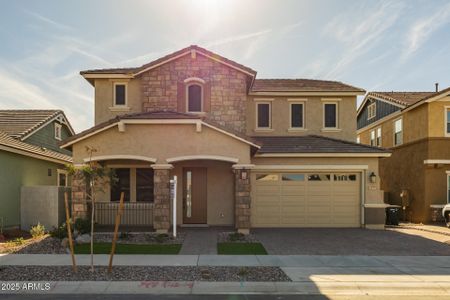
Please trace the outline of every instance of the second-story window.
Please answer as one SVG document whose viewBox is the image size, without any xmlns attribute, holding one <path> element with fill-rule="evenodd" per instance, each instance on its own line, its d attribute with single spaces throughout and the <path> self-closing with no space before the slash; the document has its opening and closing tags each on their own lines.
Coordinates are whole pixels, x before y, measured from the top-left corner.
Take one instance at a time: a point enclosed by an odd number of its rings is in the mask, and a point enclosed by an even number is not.
<svg viewBox="0 0 450 300">
<path fill-rule="evenodd" d="M 114 86 L 114 106 L 126 106 L 127 102 L 126 95 L 126 84 L 122 83 L 115 83 Z"/>
<path fill-rule="evenodd" d="M 376 146 L 381 147 L 381 143 L 382 137 L 381 138 L 382 132 L 381 126 L 380 128 L 379 126 L 376 130 Z"/>
<path fill-rule="evenodd" d="M 271 128 L 271 110 L 270 103 L 257 103 L 257 128 L 263 129 L 267 129 Z"/>
<path fill-rule="evenodd" d="M 376 141 L 375 138 L 375 130 L 371 130 L 370 133 L 370 144 L 371 146 L 375 146 Z"/>
<path fill-rule="evenodd" d="M 202 96 L 203 92 L 202 90 L 202 86 L 198 84 L 192 84 L 187 86 L 187 111 L 190 112 L 202 112 Z"/>
<path fill-rule="evenodd" d="M 337 104 L 338 103 L 324 103 L 324 128 L 329 129 L 334 129 L 338 127 L 337 118 L 338 111 Z"/>
<path fill-rule="evenodd" d="M 402 119 L 398 119 L 394 121 L 394 146 L 401 145 L 403 142 L 403 132 Z"/>
<path fill-rule="evenodd" d="M 302 103 L 291 103 L 290 106 L 291 118 L 291 122 L 290 127 L 293 128 L 299 129 L 300 128 L 304 128 L 304 104 Z"/>
<path fill-rule="evenodd" d="M 368 104 L 367 110 L 368 108 L 368 114 L 367 119 L 369 120 L 375 117 L 376 115 L 376 102 L 373 103 L 369 105 Z"/>
<path fill-rule="evenodd" d="M 60 140 L 62 139 L 62 125 L 57 123 L 55 123 L 54 126 L 54 135 L 55 139 Z"/>
</svg>

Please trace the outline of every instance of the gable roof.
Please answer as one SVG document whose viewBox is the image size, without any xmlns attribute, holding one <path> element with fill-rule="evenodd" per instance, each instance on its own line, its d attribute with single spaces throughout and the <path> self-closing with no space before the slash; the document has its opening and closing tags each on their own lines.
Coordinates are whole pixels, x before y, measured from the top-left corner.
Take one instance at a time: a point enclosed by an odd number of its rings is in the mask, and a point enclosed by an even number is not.
<svg viewBox="0 0 450 300">
<path fill-rule="evenodd" d="M 0 150 L 3 150 L 27 156 L 33 157 L 39 159 L 46 160 L 54 162 L 63 164 L 72 162 L 72 157 L 58 152 L 54 151 L 38 146 L 29 144 L 21 141 L 10 136 L 7 133 L 0 131 Z"/>
<path fill-rule="evenodd" d="M 284 91 L 293 92 L 321 92 L 325 91 L 336 92 L 358 92 L 365 93 L 365 90 L 337 81 L 332 81 L 309 79 L 255 79 L 254 83 L 251 89 L 252 92 L 286 92 Z"/>
<path fill-rule="evenodd" d="M 337 153 L 346 154 L 376 154 L 385 155 L 390 153 L 390 151 L 385 149 L 343 140 L 316 135 L 307 135 L 303 136 L 275 136 L 253 137 L 262 144 L 261 148 L 256 152 L 259 154 L 285 154 L 289 153 L 304 154 L 322 153 L 333 154 Z"/>
<path fill-rule="evenodd" d="M 153 112 L 150 112 L 127 114 L 117 116 L 114 118 L 90 128 L 65 140 L 60 147 L 64 148 L 68 147 L 75 143 L 88 137 L 115 126 L 120 122 L 130 121 L 130 123 L 135 123 L 135 121 L 144 120 L 153 120 L 157 121 L 160 120 L 162 124 L 165 120 L 179 122 L 185 120 L 191 123 L 196 122 L 200 122 L 206 126 L 231 136 L 248 144 L 256 148 L 260 148 L 256 141 L 250 137 L 237 131 L 201 117 L 192 114 L 182 113 L 171 111 L 157 111 Z"/>
<path fill-rule="evenodd" d="M 221 63 L 228 65 L 245 73 L 250 76 L 255 77 L 256 75 L 256 71 L 250 68 L 215 53 L 204 48 L 200 47 L 196 45 L 192 45 L 157 59 L 149 63 L 143 65 L 139 67 L 129 68 L 121 68 L 99 69 L 86 70 L 80 72 L 81 75 L 96 74 L 122 74 L 135 76 L 150 69 L 158 66 L 165 63 L 184 55 L 189 54 L 193 51 L 201 55 L 203 55 L 213 59 Z"/>
<path fill-rule="evenodd" d="M 0 110 L 0 130 L 12 137 L 22 139 L 26 137 L 39 129 L 44 125 L 62 115 L 66 121 L 68 127 L 71 133 L 74 134 L 73 128 L 71 126 L 62 110 Z"/>
</svg>

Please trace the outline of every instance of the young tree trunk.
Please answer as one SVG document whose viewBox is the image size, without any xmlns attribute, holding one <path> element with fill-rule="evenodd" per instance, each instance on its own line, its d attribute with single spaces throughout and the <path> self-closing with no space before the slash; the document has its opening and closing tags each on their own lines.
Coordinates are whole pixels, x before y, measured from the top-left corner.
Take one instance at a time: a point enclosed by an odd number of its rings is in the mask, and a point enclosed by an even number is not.
<svg viewBox="0 0 450 300">
<path fill-rule="evenodd" d="M 90 247 L 91 257 L 91 272 L 94 272 L 94 228 L 94 219 L 95 203 L 95 199 L 94 182 L 91 188 L 91 204 L 92 202 L 91 209 L 91 239 L 90 243 L 91 243 Z"/>
</svg>

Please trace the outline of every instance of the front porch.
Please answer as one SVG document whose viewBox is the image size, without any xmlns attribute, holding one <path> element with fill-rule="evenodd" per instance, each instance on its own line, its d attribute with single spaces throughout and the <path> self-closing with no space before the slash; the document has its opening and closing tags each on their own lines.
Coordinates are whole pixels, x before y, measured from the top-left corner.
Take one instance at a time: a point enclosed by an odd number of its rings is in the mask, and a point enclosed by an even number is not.
<svg viewBox="0 0 450 300">
<path fill-rule="evenodd" d="M 241 166 L 231 161 L 206 159 L 173 159 L 170 164 L 149 164 L 145 161 L 129 160 L 100 160 L 96 162 L 114 170 L 118 178 L 117 184 L 113 186 L 105 184 L 102 192 L 97 195 L 94 219 L 100 231 L 107 231 L 113 228 L 119 205 L 120 193 L 125 193 L 124 208 L 121 220 L 121 231 L 155 231 L 159 233 L 167 233 L 174 223 L 173 216 L 173 191 L 171 187 L 170 180 L 177 177 L 176 225 L 182 227 L 194 227 L 227 226 L 236 228 L 239 232 L 248 233 L 250 226 L 250 178 L 248 166 Z M 86 188 L 83 181 L 74 176 L 73 181 L 73 218 L 89 216 L 90 206 L 85 199 Z"/>
</svg>

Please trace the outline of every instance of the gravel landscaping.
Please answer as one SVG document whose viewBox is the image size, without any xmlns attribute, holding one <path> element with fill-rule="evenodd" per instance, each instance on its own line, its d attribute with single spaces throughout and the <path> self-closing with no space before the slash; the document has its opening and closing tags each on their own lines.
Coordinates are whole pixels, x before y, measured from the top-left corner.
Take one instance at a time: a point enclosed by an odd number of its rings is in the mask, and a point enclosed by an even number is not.
<svg viewBox="0 0 450 300">
<path fill-rule="evenodd" d="M 67 253 L 66 248 L 61 245 L 61 240 L 49 236 L 45 236 L 41 238 L 24 240 L 22 243 L 16 243 L 12 242 L 0 243 L 0 253 L 30 254 L 63 254 Z"/>
<path fill-rule="evenodd" d="M 259 242 L 255 236 L 251 234 L 246 235 L 237 233 L 236 231 L 232 231 L 230 232 L 219 232 L 218 237 L 218 243 L 232 242 L 237 243 L 257 243 Z"/>
<path fill-rule="evenodd" d="M 0 278 L 5 281 L 113 281 L 250 281 L 254 282 L 259 281 L 268 281 L 272 282 L 291 281 L 287 275 L 278 267 L 170 267 L 163 267 L 149 266 L 145 267 L 133 266 L 119 266 L 113 267 L 112 275 L 107 273 L 107 267 L 101 266 L 97 266 L 94 273 L 90 273 L 90 267 L 86 266 L 78 266 L 78 273 L 74 273 L 71 266 L 0 266 Z"/>
<path fill-rule="evenodd" d="M 124 244 L 182 244 L 186 234 L 182 232 L 178 233 L 176 238 L 169 234 L 145 233 L 127 233 L 123 232 L 119 233 L 117 243 Z M 112 242 L 113 233 L 94 233 L 94 242 Z"/>
</svg>

